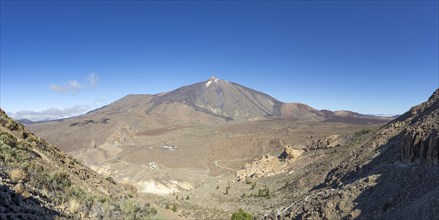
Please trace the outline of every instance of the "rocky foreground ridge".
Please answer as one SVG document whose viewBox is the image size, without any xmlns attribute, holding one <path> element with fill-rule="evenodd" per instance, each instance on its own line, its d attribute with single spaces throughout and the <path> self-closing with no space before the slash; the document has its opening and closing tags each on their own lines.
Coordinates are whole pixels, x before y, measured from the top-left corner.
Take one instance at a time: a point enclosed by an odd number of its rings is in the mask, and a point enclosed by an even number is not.
<svg viewBox="0 0 439 220">
<path fill-rule="evenodd" d="M 439 89 L 425 102 L 412 108 L 406 113 L 374 132 L 367 131 L 356 135 L 341 145 L 333 148 L 330 156 L 322 158 L 312 166 L 306 168 L 302 175 L 295 176 L 279 194 L 290 194 L 290 202 L 283 207 L 274 209 L 259 217 L 265 219 L 437 219 L 439 215 L 439 168 L 438 164 Z M 316 175 L 306 175 L 316 169 L 320 170 Z M 320 173 L 321 180 L 317 181 Z"/>
<path fill-rule="evenodd" d="M 115 183 L 110 177 L 104 178 L 78 162 L 70 156 L 65 154 L 57 148 L 47 143 L 40 138 L 35 136 L 21 125 L 10 118 L 0 108 L 0 219 L 55 219 L 59 218 L 88 219 L 112 219 L 135 218 L 144 218 L 148 216 L 152 216 L 157 212 L 149 204 L 140 202 L 136 198 L 136 191 L 131 187 Z"/>
</svg>

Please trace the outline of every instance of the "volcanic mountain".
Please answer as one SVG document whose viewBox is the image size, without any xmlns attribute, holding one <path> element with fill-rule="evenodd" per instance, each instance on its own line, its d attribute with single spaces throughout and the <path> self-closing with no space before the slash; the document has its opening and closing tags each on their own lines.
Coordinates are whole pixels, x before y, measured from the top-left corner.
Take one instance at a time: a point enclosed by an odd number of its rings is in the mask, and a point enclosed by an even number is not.
<svg viewBox="0 0 439 220">
<path fill-rule="evenodd" d="M 300 103 L 284 103 L 268 95 L 235 83 L 211 77 L 206 81 L 182 87 L 169 92 L 152 95 L 128 95 L 111 104 L 95 110 L 81 116 L 65 119 L 29 124 L 29 128 L 50 141 L 60 146 L 67 146 L 63 149 L 68 151 L 81 149 L 95 144 L 100 145 L 108 141 L 110 136 L 121 132 L 130 136 L 142 134 L 162 134 L 177 129 L 194 126 L 223 124 L 229 121 L 237 121 L 275 119 L 281 119 L 311 121 L 326 121 L 356 124 L 371 124 L 388 122 L 390 119 L 371 116 L 366 116 L 358 114 L 341 114 L 326 110 L 321 111 Z M 131 137 L 123 137 L 127 141 Z"/>
<path fill-rule="evenodd" d="M 96 113 L 115 114 L 123 113 L 135 109 L 143 109 L 146 116 L 162 116 L 169 119 L 184 121 L 206 121 L 196 118 L 201 116 L 205 119 L 215 117 L 215 123 L 219 118 L 223 121 L 256 119 L 269 118 L 279 118 L 301 120 L 321 121 L 328 120 L 332 121 L 341 119 L 350 120 L 354 123 L 367 123 L 368 120 L 383 122 L 389 119 L 387 118 L 365 115 L 347 111 L 341 111 L 317 110 L 305 104 L 299 103 L 284 103 L 266 94 L 246 87 L 236 83 L 211 77 L 207 81 L 195 83 L 191 85 L 181 87 L 172 91 L 153 95 L 129 95 L 109 105 L 93 111 L 88 114 Z"/>
<path fill-rule="evenodd" d="M 175 102 L 184 104 L 189 106 L 196 110 L 221 117 L 227 120 L 231 120 L 248 119 L 260 117 L 275 116 L 280 116 L 280 105 L 283 103 L 268 95 L 232 82 L 211 77 L 208 81 L 196 83 L 191 85 L 182 87 L 170 92 L 154 97 L 151 101 L 154 105 L 147 111 L 153 111 L 156 107 L 166 103 L 171 103 Z"/>
</svg>

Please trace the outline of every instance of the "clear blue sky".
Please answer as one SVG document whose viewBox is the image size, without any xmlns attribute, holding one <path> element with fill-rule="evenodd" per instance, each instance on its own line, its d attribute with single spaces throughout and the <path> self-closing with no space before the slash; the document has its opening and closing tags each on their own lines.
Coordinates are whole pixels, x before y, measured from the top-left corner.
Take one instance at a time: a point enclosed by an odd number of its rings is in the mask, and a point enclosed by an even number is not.
<svg viewBox="0 0 439 220">
<path fill-rule="evenodd" d="M 5 1 L 1 0 L 1 108 L 17 117 L 25 115 L 33 115 L 33 119 L 47 115 L 72 116 L 112 102 L 128 94 L 139 93 L 153 94 L 171 90 L 184 85 L 206 80 L 213 75 L 226 80 L 233 81 L 268 94 L 284 102 L 302 102 L 316 108 L 334 110 L 345 109 L 363 113 L 399 114 L 428 98 L 438 85 L 438 1 L 195 1 L 110 1 Z"/>
</svg>

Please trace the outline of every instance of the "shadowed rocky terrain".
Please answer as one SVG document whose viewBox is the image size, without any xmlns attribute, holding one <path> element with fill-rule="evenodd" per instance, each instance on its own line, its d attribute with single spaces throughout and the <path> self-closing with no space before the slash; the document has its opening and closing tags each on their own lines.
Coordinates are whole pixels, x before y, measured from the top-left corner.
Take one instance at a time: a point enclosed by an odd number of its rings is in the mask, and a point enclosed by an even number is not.
<svg viewBox="0 0 439 220">
<path fill-rule="evenodd" d="M 439 170 L 438 163 L 439 89 L 429 99 L 429 100 L 413 108 L 395 120 L 375 131 L 357 136 L 344 145 L 336 148 L 337 153 L 331 154 L 331 161 L 321 161 L 320 169 L 325 173 L 324 178 L 320 184 L 310 184 L 304 187 L 299 182 L 311 179 L 304 175 L 294 176 L 281 192 L 291 196 L 291 200 L 288 206 L 278 207 L 271 212 L 259 217 L 267 219 L 423 219 L 436 219 L 439 214 Z"/>
</svg>

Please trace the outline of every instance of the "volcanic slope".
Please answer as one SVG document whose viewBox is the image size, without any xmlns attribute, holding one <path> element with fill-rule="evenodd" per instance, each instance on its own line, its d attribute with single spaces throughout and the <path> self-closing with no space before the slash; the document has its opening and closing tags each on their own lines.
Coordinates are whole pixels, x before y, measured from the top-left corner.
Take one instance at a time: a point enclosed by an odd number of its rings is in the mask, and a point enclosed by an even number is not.
<svg viewBox="0 0 439 220">
<path fill-rule="evenodd" d="M 359 133 L 343 146 L 332 149 L 330 156 L 323 157 L 311 166 L 303 169 L 301 174 L 286 178 L 287 184 L 276 193 L 288 195 L 289 202 L 259 216 L 266 219 L 436 219 L 439 214 L 439 143 L 439 89 L 425 102 L 412 108 L 406 113 L 376 131 L 368 133 Z M 321 170 L 315 175 L 308 175 L 316 169 Z"/>
<path fill-rule="evenodd" d="M 153 217 L 158 212 L 147 203 L 142 203 L 136 197 L 136 192 L 134 188 L 116 183 L 110 178 L 105 179 L 93 171 L 78 162 L 70 156 L 65 154 L 54 146 L 35 136 L 21 125 L 10 118 L 0 108 L 0 219 L 56 219 L 60 218 L 87 219 L 107 219 L 140 218 Z"/>
</svg>

